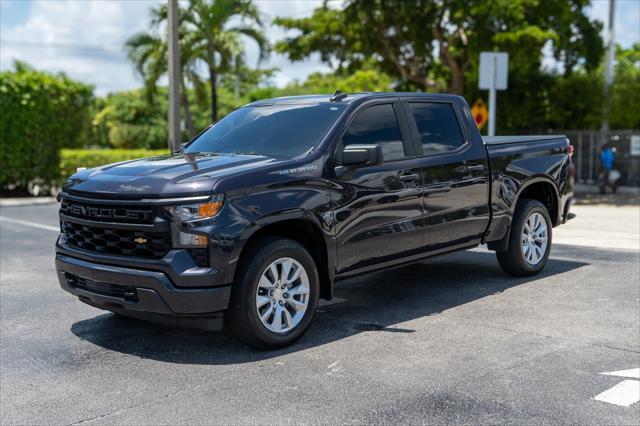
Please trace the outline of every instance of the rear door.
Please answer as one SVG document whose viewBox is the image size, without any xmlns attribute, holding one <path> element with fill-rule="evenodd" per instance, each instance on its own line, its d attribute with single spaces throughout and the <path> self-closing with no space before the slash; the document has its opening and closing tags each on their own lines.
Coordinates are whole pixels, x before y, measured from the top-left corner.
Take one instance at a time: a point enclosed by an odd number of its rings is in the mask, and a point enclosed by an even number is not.
<svg viewBox="0 0 640 426">
<path fill-rule="evenodd" d="M 424 248 L 429 251 L 437 251 L 454 246 L 461 246 L 478 242 L 481 238 L 489 221 L 489 211 L 488 204 L 489 194 L 488 167 L 485 149 L 482 144 L 472 143 L 465 127 L 461 125 L 463 113 L 454 102 L 408 100 L 403 106 L 419 155 L 422 179 L 424 187 L 423 204 L 425 219 Z"/>
<path fill-rule="evenodd" d="M 384 103 L 369 104 L 357 112 L 340 138 L 336 152 L 336 164 L 340 165 L 340 155 L 344 146 L 352 144 L 377 144 L 382 147 L 384 161 L 382 165 L 353 167 L 347 169 L 336 176 L 336 187 L 340 188 L 335 211 L 337 246 L 338 272 L 346 272 L 393 260 L 420 250 L 423 236 L 422 221 L 423 209 L 420 159 L 416 157 L 411 134 L 399 103 L 388 101 Z"/>
</svg>

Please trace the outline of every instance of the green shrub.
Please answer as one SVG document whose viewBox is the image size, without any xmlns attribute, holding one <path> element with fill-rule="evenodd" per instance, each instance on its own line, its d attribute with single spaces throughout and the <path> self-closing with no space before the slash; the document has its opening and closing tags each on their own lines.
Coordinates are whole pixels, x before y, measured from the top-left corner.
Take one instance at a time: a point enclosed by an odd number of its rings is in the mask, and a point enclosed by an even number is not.
<svg viewBox="0 0 640 426">
<path fill-rule="evenodd" d="M 101 99 L 92 121 L 92 139 L 93 145 L 103 145 L 106 140 L 109 146 L 120 149 L 159 149 L 167 145 L 167 101 L 164 93 L 156 95 L 152 101 L 145 96 L 144 90 L 138 89 L 109 94 L 106 98 Z"/>
<path fill-rule="evenodd" d="M 92 168 L 117 162 L 139 158 L 150 157 L 167 154 L 167 150 L 128 149 L 114 149 L 110 150 L 90 149 L 63 149 L 60 154 L 60 174 L 62 181 L 76 172 L 79 167 Z"/>
<path fill-rule="evenodd" d="M 86 139 L 88 131 L 88 110 L 92 97 L 92 87 L 72 80 L 62 74 L 54 75 L 39 72 L 22 63 L 16 63 L 15 70 L 0 72 L 0 192 L 5 193 L 23 194 L 34 191 L 37 186 L 39 192 L 47 192 L 52 183 L 59 179 L 59 148 L 82 146 Z"/>
</svg>

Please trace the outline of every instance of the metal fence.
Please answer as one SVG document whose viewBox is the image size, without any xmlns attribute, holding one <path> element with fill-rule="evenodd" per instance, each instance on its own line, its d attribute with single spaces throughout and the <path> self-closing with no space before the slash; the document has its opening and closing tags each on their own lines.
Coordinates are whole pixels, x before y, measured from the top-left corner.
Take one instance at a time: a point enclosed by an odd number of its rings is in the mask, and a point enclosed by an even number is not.
<svg viewBox="0 0 640 426">
<path fill-rule="evenodd" d="M 570 130 L 566 131 L 553 131 L 554 134 L 564 134 L 568 137 L 575 149 L 573 157 L 576 173 L 576 183 L 594 184 L 598 182 L 600 170 L 600 162 L 599 157 L 602 144 L 607 143 L 615 152 L 614 169 L 618 170 L 621 174 L 619 185 L 640 187 L 640 130 L 613 130 L 605 132 L 588 130 L 584 131 Z"/>
</svg>

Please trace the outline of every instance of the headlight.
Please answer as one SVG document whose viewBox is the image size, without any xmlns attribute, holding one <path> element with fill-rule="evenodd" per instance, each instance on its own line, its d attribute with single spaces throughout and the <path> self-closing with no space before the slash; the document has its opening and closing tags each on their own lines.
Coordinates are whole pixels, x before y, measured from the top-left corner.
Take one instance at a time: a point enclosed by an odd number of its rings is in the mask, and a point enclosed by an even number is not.
<svg viewBox="0 0 640 426">
<path fill-rule="evenodd" d="M 223 205 L 223 194 L 217 194 L 212 197 L 211 201 L 204 203 L 173 206 L 169 207 L 172 216 L 182 222 L 201 219 L 210 218 L 216 215 L 221 209 Z"/>
<path fill-rule="evenodd" d="M 172 206 L 167 208 L 173 219 L 173 241 L 175 247 L 201 247 L 208 245 L 208 239 L 206 235 L 202 235 L 186 232 L 182 224 L 184 222 L 191 222 L 214 217 L 222 208 L 224 198 L 222 194 L 215 194 L 209 202 L 203 203 Z"/>
</svg>

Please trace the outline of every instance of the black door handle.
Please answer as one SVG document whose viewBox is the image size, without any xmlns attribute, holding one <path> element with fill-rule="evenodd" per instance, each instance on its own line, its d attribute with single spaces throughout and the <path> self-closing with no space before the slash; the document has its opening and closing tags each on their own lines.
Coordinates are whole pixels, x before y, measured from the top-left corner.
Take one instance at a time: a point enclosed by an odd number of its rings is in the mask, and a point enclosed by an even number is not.
<svg viewBox="0 0 640 426">
<path fill-rule="evenodd" d="M 478 165 L 468 165 L 467 167 L 467 171 L 470 172 L 480 172 L 485 170 L 485 169 L 484 165 L 480 164 L 476 164 Z"/>
<path fill-rule="evenodd" d="M 418 174 L 404 174 L 399 176 L 399 180 L 405 182 L 409 182 L 418 180 L 419 178 Z"/>
</svg>

